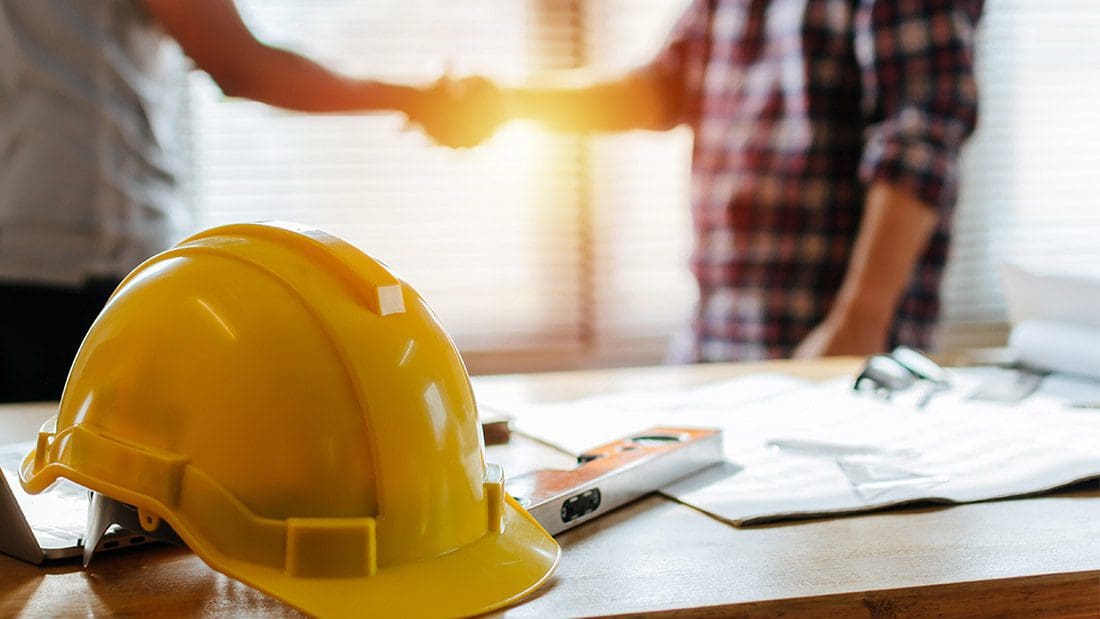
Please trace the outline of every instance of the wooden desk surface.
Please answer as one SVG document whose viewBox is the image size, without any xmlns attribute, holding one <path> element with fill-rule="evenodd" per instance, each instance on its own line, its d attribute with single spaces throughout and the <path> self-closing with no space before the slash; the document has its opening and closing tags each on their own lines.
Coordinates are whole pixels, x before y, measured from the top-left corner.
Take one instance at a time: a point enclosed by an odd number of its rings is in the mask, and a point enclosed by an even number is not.
<svg viewBox="0 0 1100 619">
<path fill-rule="evenodd" d="M 498 614 L 509 617 L 592 616 L 631 613 L 685 616 L 962 616 L 1100 616 L 1100 484 L 1095 483 L 1043 497 L 957 506 L 898 509 L 873 514 L 739 529 L 725 525 L 695 510 L 659 496 L 650 497 L 560 536 L 564 554 L 561 566 L 547 586 L 523 602 Z M 87 571 L 72 563 L 40 569 L 0 555 L 0 615 L 50 616 L 139 614 L 165 616 L 296 616 L 295 610 L 216 572 L 182 548 L 149 548 L 99 557 Z M 561 400 L 624 389 L 686 386 L 765 369 L 820 379 L 853 371 L 855 360 L 832 360 L 812 363 L 781 363 L 616 370 L 475 379 L 476 393 L 537 401 Z M 571 467 L 572 458 L 517 436 L 510 445 L 488 448 L 488 460 L 502 463 L 511 474 L 550 466 Z M 50 406 L 0 406 L 0 443 L 31 438 Z"/>
</svg>

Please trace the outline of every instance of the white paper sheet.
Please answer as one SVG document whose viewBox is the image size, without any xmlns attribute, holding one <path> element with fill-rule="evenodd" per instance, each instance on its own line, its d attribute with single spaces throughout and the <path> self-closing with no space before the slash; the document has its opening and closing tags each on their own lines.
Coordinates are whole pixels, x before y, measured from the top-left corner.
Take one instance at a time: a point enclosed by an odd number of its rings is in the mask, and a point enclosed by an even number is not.
<svg viewBox="0 0 1100 619">
<path fill-rule="evenodd" d="M 1100 475 L 1100 411 L 1069 408 L 1063 399 L 1040 392 L 1013 407 L 965 399 L 987 375 L 958 373 L 953 391 L 935 397 L 925 409 L 916 408 L 920 393 L 905 393 L 890 403 L 850 389 L 847 379 L 817 385 L 771 375 L 748 377 L 702 389 L 658 394 L 629 393 L 570 403 L 512 409 L 515 429 L 575 453 L 656 425 L 722 428 L 727 463 L 665 489 L 666 494 L 737 525 L 783 518 L 858 511 L 922 499 L 965 502 L 1037 492 Z"/>
<path fill-rule="evenodd" d="M 811 386 L 810 382 L 780 374 L 759 374 L 749 377 L 706 385 L 690 390 L 636 391 L 594 397 L 578 401 L 534 406 L 517 406 L 509 403 L 499 404 L 492 400 L 483 403 L 480 395 L 479 404 L 511 415 L 513 429 L 570 453 L 578 455 L 589 449 L 657 425 L 700 425 L 692 422 L 701 413 L 711 411 L 718 417 L 728 415 L 742 405 Z"/>
</svg>

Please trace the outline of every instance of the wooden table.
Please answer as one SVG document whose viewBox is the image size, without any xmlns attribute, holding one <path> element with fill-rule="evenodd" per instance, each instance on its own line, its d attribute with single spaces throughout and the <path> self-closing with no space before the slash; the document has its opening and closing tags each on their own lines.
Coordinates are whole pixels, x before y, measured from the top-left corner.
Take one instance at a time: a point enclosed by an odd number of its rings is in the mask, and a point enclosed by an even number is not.
<svg viewBox="0 0 1100 619">
<path fill-rule="evenodd" d="M 509 617 L 533 617 L 632 614 L 721 617 L 734 616 L 1100 616 L 1100 484 L 1092 483 L 1043 497 L 957 506 L 896 509 L 872 514 L 739 529 L 725 525 L 693 509 L 655 495 L 560 536 L 565 555 L 555 577 L 533 597 L 499 614 Z M 281 603 L 212 570 L 182 548 L 147 548 L 101 556 L 86 571 L 72 563 L 40 569 L 0 555 L 0 616 L 136 615 L 284 616 L 297 614 Z M 761 370 L 782 371 L 815 379 L 852 373 L 858 362 L 851 360 L 634 369 L 476 378 L 475 389 L 480 394 L 543 402 L 630 389 L 687 386 Z M 502 463 L 511 475 L 542 467 L 571 467 L 571 458 L 527 439 L 515 436 L 509 445 L 488 448 L 488 460 Z M 51 406 L 0 406 L 0 442 L 30 439 Z"/>
</svg>

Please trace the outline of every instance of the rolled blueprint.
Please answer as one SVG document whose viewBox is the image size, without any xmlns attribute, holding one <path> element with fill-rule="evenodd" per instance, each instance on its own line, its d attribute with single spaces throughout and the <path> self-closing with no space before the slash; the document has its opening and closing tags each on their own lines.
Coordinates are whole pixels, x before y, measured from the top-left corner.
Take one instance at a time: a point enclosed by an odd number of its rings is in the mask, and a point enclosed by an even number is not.
<svg viewBox="0 0 1100 619">
<path fill-rule="evenodd" d="M 1095 379 L 1100 379 L 1100 327 L 1056 322 L 1036 319 L 1023 321 L 1015 325 L 1009 337 L 1009 345 L 1016 353 L 1018 362 L 1033 368 L 1086 376 Z"/>
</svg>

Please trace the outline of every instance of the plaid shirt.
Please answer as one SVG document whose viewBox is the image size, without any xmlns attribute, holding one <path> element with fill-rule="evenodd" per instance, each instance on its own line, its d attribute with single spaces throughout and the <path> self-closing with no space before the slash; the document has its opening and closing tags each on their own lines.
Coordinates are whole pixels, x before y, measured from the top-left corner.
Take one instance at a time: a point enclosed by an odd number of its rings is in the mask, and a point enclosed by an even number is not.
<svg viewBox="0 0 1100 619">
<path fill-rule="evenodd" d="M 941 212 L 940 222 L 903 295 L 890 333 L 891 343 L 926 348 L 939 311 L 939 285 L 948 247 L 950 214 L 956 196 L 958 152 L 976 122 L 977 95 L 973 75 L 973 39 L 983 0 L 694 0 L 678 24 L 665 48 L 651 67 L 669 85 L 669 99 L 695 133 L 692 173 L 692 211 L 696 241 L 691 263 L 700 291 L 693 346 L 673 354 L 682 362 L 785 357 L 828 312 L 845 273 L 861 217 L 866 186 L 879 179 L 909 191 Z"/>
</svg>

